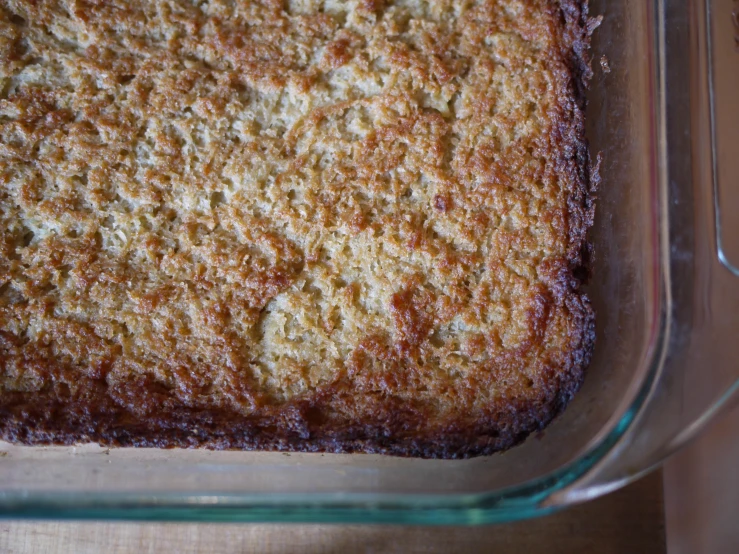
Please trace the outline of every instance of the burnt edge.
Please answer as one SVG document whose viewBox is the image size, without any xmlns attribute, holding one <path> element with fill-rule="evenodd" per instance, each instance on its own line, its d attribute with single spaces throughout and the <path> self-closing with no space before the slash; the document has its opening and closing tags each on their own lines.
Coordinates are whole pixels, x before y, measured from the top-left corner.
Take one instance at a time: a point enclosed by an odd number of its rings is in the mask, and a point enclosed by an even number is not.
<svg viewBox="0 0 739 554">
<path fill-rule="evenodd" d="M 397 436 L 392 431 L 408 431 L 415 419 L 394 400 L 377 409 L 383 423 L 353 424 L 330 428 L 321 425 L 320 407 L 329 404 L 333 395 L 341 395 L 340 384 L 333 384 L 307 399 L 298 399 L 273 410 L 267 408 L 258 419 L 250 419 L 230 410 L 198 410 L 179 407 L 163 408 L 166 396 L 160 385 L 143 378 L 137 382 L 137 400 L 149 408 L 140 414 L 132 413 L 116 402 L 104 382 L 84 377 L 73 403 L 64 402 L 54 389 L 28 395 L 18 392 L 5 392 L 0 395 L 0 438 L 11 443 L 30 445 L 68 445 L 90 442 L 113 446 L 263 450 L 308 452 L 385 454 L 412 457 L 457 459 L 490 454 L 505 450 L 522 442 L 531 434 L 544 428 L 564 410 L 582 384 L 595 345 L 595 316 L 587 296 L 580 288 L 590 274 L 592 246 L 586 237 L 593 220 L 595 195 L 600 179 L 597 163 L 592 166 L 585 134 L 584 112 L 586 101 L 585 95 L 591 75 L 590 36 L 602 19 L 588 17 L 588 0 L 559 0 L 559 11 L 564 25 L 562 36 L 563 56 L 568 66 L 568 113 L 555 127 L 563 149 L 574 154 L 563 163 L 562 172 L 569 174 L 572 188 L 568 202 L 568 253 L 566 270 L 557 272 L 553 290 L 573 316 L 572 332 L 579 336 L 578 346 L 570 351 L 567 361 L 537 399 L 507 403 L 471 424 L 459 421 L 449 421 L 444 431 L 417 436 Z M 0 343 L 12 338 L 1 332 Z"/>
</svg>

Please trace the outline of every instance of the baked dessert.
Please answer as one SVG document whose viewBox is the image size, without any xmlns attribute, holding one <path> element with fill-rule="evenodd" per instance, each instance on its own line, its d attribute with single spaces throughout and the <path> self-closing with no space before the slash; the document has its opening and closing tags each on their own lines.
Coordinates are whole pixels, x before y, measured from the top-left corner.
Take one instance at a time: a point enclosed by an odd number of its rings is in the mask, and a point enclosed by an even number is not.
<svg viewBox="0 0 739 554">
<path fill-rule="evenodd" d="M 1 0 L 0 31 L 0 392 L 0 437 L 24 444 L 92 442 L 113 445 L 374 452 L 429 457 L 464 457 L 506 449 L 543 427 L 568 403 L 580 384 L 594 344 L 594 317 L 581 285 L 586 274 L 593 178 L 583 131 L 583 89 L 589 76 L 588 43 L 593 26 L 585 2 L 572 0 L 396 0 L 132 1 Z"/>
</svg>

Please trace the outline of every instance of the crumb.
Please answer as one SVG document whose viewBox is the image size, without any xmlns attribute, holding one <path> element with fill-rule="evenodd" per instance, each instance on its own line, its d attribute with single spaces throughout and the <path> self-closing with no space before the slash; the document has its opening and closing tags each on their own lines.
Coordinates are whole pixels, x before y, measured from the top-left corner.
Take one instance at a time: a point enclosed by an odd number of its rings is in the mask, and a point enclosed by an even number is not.
<svg viewBox="0 0 739 554">
<path fill-rule="evenodd" d="M 607 57 L 605 55 L 600 57 L 600 65 L 604 73 L 608 74 L 612 71 L 611 70 Z"/>
</svg>

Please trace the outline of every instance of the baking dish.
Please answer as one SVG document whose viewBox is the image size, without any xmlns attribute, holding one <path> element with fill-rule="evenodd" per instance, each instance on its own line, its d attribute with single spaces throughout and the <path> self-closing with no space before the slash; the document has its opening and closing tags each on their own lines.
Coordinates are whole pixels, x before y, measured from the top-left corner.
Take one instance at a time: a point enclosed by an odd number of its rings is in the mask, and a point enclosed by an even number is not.
<svg viewBox="0 0 739 554">
<path fill-rule="evenodd" d="M 598 316 L 596 353 L 582 389 L 565 413 L 544 432 L 505 454 L 460 461 L 407 459 L 364 455 L 297 454 L 101 448 L 89 445 L 74 447 L 20 447 L 3 444 L 0 460 L 0 516 L 245 521 L 294 521 L 474 524 L 530 517 L 607 492 L 648 471 L 699 430 L 739 387 L 739 345 L 731 339 L 739 324 L 739 234 L 727 215 L 739 200 L 738 192 L 729 185 L 739 177 L 730 152 L 739 106 L 732 106 L 732 71 L 737 74 L 731 0 L 660 1 L 628 0 L 619 3 L 593 0 L 591 12 L 604 15 L 604 23 L 594 36 L 595 74 L 589 96 L 588 131 L 592 152 L 603 152 L 597 216 L 591 237 L 595 247 L 594 276 L 588 286 Z"/>
</svg>

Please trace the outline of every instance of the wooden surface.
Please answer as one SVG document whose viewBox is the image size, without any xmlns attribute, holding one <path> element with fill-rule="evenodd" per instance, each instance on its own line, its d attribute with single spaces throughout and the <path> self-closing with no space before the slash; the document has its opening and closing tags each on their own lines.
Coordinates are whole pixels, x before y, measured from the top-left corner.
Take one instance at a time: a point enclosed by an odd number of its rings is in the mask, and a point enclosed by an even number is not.
<svg viewBox="0 0 739 554">
<path fill-rule="evenodd" d="M 668 550 L 669 554 L 691 554 L 696 553 L 739 554 L 739 405 L 711 424 L 697 440 L 666 463 L 664 473 Z"/>
<path fill-rule="evenodd" d="M 166 553 L 191 554 L 293 553 L 308 554 L 331 553 L 476 553 L 577 554 L 581 553 L 614 554 L 665 553 L 661 474 L 655 473 L 625 489 L 589 503 L 539 519 L 502 525 L 470 528 L 448 527 L 339 526 L 319 525 L 231 525 L 13 522 L 0 522 L 0 552 L 4 554 L 40 553 L 45 554 L 130 554 Z"/>
</svg>

